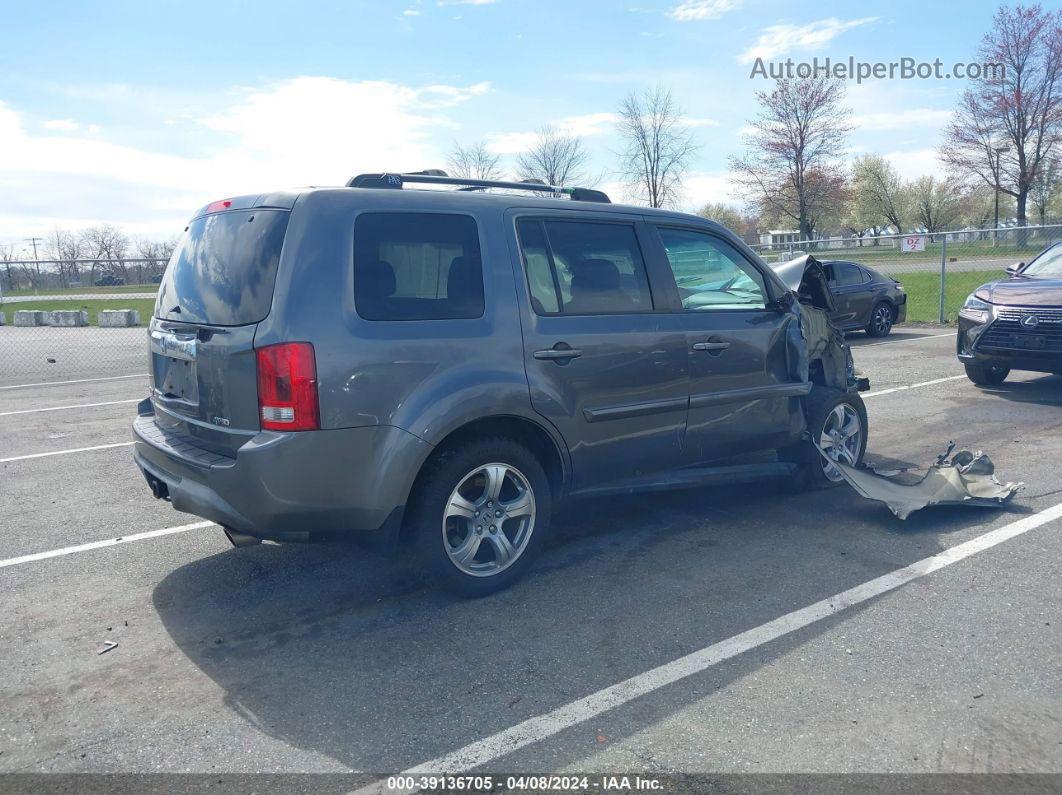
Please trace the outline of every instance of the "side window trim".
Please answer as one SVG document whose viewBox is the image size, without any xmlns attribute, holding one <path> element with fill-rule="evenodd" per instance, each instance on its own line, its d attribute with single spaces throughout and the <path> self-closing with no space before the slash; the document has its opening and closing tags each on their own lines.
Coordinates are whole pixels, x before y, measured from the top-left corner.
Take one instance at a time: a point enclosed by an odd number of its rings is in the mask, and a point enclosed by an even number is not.
<svg viewBox="0 0 1062 795">
<path fill-rule="evenodd" d="M 655 219 L 647 221 L 646 225 L 659 252 L 659 256 L 674 295 L 674 306 L 664 311 L 674 314 L 692 314 L 682 306 L 677 283 L 670 265 L 660 232 L 665 229 L 701 234 L 720 244 L 726 250 L 746 264 L 760 277 L 764 292 L 765 305 L 769 306 L 771 302 L 777 299 L 771 278 L 759 265 L 748 257 L 736 246 L 712 229 L 689 224 L 661 222 Z M 765 312 L 764 308 L 738 307 L 721 307 L 711 312 Z"/>
</svg>

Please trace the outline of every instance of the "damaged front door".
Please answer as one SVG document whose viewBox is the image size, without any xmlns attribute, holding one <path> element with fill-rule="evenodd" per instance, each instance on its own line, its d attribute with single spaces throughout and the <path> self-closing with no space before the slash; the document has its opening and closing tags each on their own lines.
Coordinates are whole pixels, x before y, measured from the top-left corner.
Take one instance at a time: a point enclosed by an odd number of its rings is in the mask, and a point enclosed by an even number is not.
<svg viewBox="0 0 1062 795">
<path fill-rule="evenodd" d="M 792 380 L 787 364 L 786 345 L 787 325 L 795 321 L 793 314 L 774 309 L 764 275 L 729 242 L 704 230 L 659 225 L 656 229 L 677 290 L 676 312 L 680 312 L 689 347 L 690 397 L 686 434 L 685 458 L 695 463 L 788 444 L 803 427 L 798 396 L 806 393 L 810 385 Z"/>
</svg>

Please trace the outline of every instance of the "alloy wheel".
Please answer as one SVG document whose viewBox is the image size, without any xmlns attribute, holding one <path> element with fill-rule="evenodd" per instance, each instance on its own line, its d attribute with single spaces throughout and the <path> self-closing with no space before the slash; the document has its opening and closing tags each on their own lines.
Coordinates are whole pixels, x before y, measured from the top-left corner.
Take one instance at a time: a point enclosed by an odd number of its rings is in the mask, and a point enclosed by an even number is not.
<svg viewBox="0 0 1062 795">
<path fill-rule="evenodd" d="M 446 553 L 455 567 L 463 573 L 478 577 L 490 577 L 507 569 L 523 554 L 534 530 L 536 514 L 534 493 L 526 476 L 513 466 L 502 463 L 490 463 L 468 472 L 451 494 L 444 511 L 442 534 Z"/>
<path fill-rule="evenodd" d="M 877 307 L 874 312 L 873 322 L 874 328 L 878 336 L 886 336 L 891 329 L 893 322 L 892 310 L 887 306 L 883 304 Z"/>
<path fill-rule="evenodd" d="M 819 458 L 825 475 L 831 482 L 839 482 L 844 478 L 840 471 L 831 461 L 839 461 L 851 466 L 856 466 L 861 447 L 863 431 L 859 415 L 854 407 L 846 403 L 838 403 L 827 416 L 819 436 L 819 446 L 827 458 Z"/>
</svg>

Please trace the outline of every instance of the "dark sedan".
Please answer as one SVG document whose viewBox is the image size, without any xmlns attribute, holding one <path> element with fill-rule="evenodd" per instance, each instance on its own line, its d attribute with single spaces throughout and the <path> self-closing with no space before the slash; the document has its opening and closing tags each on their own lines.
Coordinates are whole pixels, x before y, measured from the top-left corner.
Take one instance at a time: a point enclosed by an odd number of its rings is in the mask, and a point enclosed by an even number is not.
<svg viewBox="0 0 1062 795">
<path fill-rule="evenodd" d="M 1020 262 L 1008 268 L 1008 278 L 982 285 L 967 298 L 958 315 L 957 355 L 971 381 L 979 385 L 994 385 L 1002 383 L 1012 369 L 1062 374 L 1062 241 L 1048 247 L 1029 263 Z"/>
<path fill-rule="evenodd" d="M 901 284 L 896 280 L 864 265 L 851 262 L 834 260 L 821 262 L 829 278 L 829 285 L 834 298 L 835 311 L 832 316 L 833 323 L 844 331 L 862 329 L 870 336 L 883 337 L 889 334 L 894 324 L 905 321 L 907 296 Z"/>
</svg>

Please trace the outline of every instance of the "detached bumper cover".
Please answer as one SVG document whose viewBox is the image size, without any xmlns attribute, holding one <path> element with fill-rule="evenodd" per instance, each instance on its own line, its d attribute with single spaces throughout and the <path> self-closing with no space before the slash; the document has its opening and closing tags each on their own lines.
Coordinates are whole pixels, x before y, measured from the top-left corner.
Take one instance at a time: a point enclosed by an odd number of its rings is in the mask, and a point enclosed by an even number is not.
<svg viewBox="0 0 1062 795">
<path fill-rule="evenodd" d="M 134 459 L 155 495 L 170 499 L 175 509 L 208 519 L 254 537 L 281 540 L 310 540 L 362 531 L 393 531 L 400 522 L 413 477 L 430 450 L 428 443 L 392 425 L 295 433 L 263 432 L 256 434 L 230 458 L 199 447 L 189 437 L 172 434 L 156 424 L 154 414 L 143 414 L 133 423 Z"/>
</svg>

